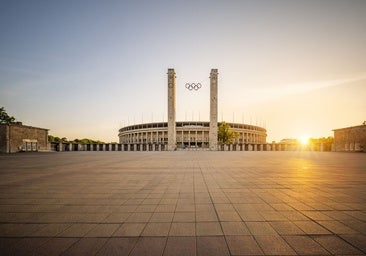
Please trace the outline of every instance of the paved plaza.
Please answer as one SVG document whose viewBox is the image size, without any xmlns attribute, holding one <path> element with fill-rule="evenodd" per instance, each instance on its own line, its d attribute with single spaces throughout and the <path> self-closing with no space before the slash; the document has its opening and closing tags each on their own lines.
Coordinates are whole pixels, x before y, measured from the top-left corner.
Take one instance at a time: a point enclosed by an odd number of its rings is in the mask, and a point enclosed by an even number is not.
<svg viewBox="0 0 366 256">
<path fill-rule="evenodd" d="M 177 152 L 76 152 L 0 155 L 0 255 L 129 255 L 133 256 L 154 255 L 325 255 L 366 255 L 366 154 L 311 152 L 233 152 L 181 151 Z"/>
</svg>

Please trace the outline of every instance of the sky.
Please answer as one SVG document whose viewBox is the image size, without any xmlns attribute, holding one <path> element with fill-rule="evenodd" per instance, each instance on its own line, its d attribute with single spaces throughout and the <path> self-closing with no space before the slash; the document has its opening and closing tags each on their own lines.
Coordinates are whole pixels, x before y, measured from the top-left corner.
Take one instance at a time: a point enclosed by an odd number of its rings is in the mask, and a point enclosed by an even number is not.
<svg viewBox="0 0 366 256">
<path fill-rule="evenodd" d="M 110 142 L 118 142 L 118 129 L 124 126 L 146 122 L 167 121 L 167 68 L 174 68 L 177 76 L 177 121 L 209 120 L 209 76 L 211 68 L 217 68 L 219 73 L 218 83 L 219 87 L 218 103 L 219 121 L 246 123 L 267 128 L 268 142 L 289 138 L 333 136 L 332 129 L 360 125 L 366 118 L 366 0 L 322 0 L 188 1 L 138 1 L 24 0 L 0 0 L 0 106 L 23 124 L 50 129 L 49 134 L 70 139 L 90 138 Z M 202 88 L 197 91 L 187 91 L 184 84 L 202 82 Z"/>
</svg>

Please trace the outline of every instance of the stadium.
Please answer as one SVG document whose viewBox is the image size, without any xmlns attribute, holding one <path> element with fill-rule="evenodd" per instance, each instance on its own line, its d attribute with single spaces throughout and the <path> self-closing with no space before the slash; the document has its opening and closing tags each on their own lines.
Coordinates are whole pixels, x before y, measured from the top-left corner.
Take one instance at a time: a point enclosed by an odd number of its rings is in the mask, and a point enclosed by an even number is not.
<svg viewBox="0 0 366 256">
<path fill-rule="evenodd" d="M 124 127 L 119 130 L 119 142 L 122 146 L 124 151 L 163 151 L 167 150 L 168 140 L 168 122 L 156 122 L 154 123 L 148 123 L 132 125 Z M 209 150 L 209 129 L 210 123 L 202 121 L 187 121 L 183 122 L 176 122 L 176 150 L 183 150 L 196 149 Z M 252 125 L 237 123 L 228 123 L 234 132 L 235 132 L 239 135 L 232 144 L 228 146 L 228 150 L 243 151 L 260 150 L 261 145 L 266 144 L 267 131 L 261 127 Z M 219 121 L 218 126 L 221 124 Z"/>
</svg>

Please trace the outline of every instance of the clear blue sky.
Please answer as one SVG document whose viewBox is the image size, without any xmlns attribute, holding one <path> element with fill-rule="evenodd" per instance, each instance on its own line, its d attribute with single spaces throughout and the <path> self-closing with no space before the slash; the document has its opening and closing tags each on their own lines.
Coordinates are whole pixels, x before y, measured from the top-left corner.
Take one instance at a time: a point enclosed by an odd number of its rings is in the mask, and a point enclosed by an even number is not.
<svg viewBox="0 0 366 256">
<path fill-rule="evenodd" d="M 269 141 L 306 135 L 316 137 L 332 135 L 331 129 L 361 124 L 366 118 L 366 0 L 272 1 L 70 1 L 42 1 L 0 0 L 0 106 L 4 106 L 9 114 L 29 125 L 48 128 L 53 135 L 72 139 L 85 137 L 107 141 L 118 141 L 118 129 L 128 124 L 166 120 L 167 68 L 174 68 L 177 74 L 177 119 L 182 120 L 209 120 L 209 74 L 211 68 L 219 68 L 219 119 L 263 125 L 267 128 Z M 188 82 L 202 82 L 203 88 L 195 93 L 187 91 L 183 85 Z"/>
</svg>

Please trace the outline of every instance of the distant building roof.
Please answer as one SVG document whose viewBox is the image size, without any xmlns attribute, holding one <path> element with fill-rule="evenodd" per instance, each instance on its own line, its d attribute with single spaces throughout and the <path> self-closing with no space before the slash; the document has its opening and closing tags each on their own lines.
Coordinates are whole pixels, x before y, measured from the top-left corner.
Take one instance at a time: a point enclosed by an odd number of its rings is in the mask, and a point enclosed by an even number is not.
<svg viewBox="0 0 366 256">
<path fill-rule="evenodd" d="M 366 127 L 366 121 L 364 121 L 363 124 L 355 126 L 352 126 L 343 128 L 333 129 L 333 131 L 343 130 L 357 128 Z"/>
<path fill-rule="evenodd" d="M 14 122 L 16 123 L 4 124 L 0 124 L 0 125 L 5 126 L 20 126 L 29 128 L 33 128 L 38 129 L 45 130 L 49 131 L 49 129 L 37 127 L 24 125 L 23 126 L 22 122 Z"/>
</svg>

